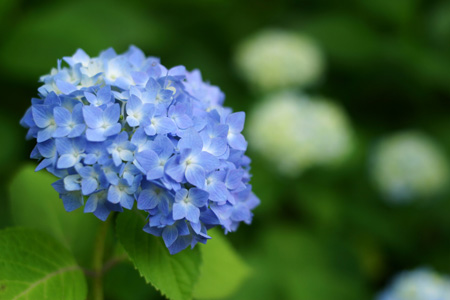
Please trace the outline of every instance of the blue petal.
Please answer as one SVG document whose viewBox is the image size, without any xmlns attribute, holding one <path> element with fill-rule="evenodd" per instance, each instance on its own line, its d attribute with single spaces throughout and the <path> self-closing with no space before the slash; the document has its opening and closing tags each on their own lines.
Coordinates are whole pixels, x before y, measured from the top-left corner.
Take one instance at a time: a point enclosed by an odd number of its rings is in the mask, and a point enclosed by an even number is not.
<svg viewBox="0 0 450 300">
<path fill-rule="evenodd" d="M 201 165 L 207 173 L 208 172 L 212 171 L 216 169 L 220 166 L 220 161 L 215 157 L 211 154 L 203 151 L 198 154 L 195 158 L 195 163 Z"/>
<path fill-rule="evenodd" d="M 167 249 L 169 249 L 169 253 L 173 255 L 185 249 L 190 245 L 192 241 L 192 237 L 190 236 L 179 236 L 175 242 Z"/>
<path fill-rule="evenodd" d="M 97 199 L 96 194 L 92 194 L 94 195 L 89 196 L 88 200 L 87 200 L 84 208 L 84 212 L 87 213 L 91 213 L 95 211 L 97 209 L 98 203 Z"/>
<path fill-rule="evenodd" d="M 93 129 L 98 128 L 102 125 L 102 117 L 103 113 L 101 109 L 97 107 L 93 106 L 84 106 L 82 110 L 84 119 L 88 127 Z"/>
<path fill-rule="evenodd" d="M 178 147 L 180 150 L 185 149 L 192 149 L 192 153 L 197 153 L 201 151 L 203 144 L 201 137 L 196 131 L 192 129 L 187 129 L 183 134 L 183 135 L 178 144 Z"/>
<path fill-rule="evenodd" d="M 69 94 L 77 90 L 76 86 L 66 81 L 60 80 L 56 80 L 56 85 L 60 91 L 64 94 Z"/>
<path fill-rule="evenodd" d="M 186 167 L 186 171 L 185 175 L 188 182 L 200 188 L 203 188 L 205 184 L 205 170 L 200 166 L 195 164 L 191 164 Z"/>
<path fill-rule="evenodd" d="M 121 191 L 120 191 L 117 186 L 113 185 L 111 185 L 108 190 L 108 193 L 107 200 L 112 203 L 119 203 L 121 199 L 122 193 L 125 193 Z"/>
<path fill-rule="evenodd" d="M 37 148 L 42 156 L 48 158 L 54 157 L 56 153 L 56 149 L 55 142 L 54 140 L 50 140 L 37 144 Z"/>
<path fill-rule="evenodd" d="M 109 107 L 107 107 L 103 113 L 103 118 L 105 122 L 111 125 L 117 123 L 120 117 L 120 105 L 117 103 L 115 103 L 115 104 Z"/>
<path fill-rule="evenodd" d="M 168 226 L 163 230 L 162 235 L 163 239 L 165 243 L 166 247 L 169 247 L 174 243 L 178 236 L 178 231 L 176 226 Z"/>
<path fill-rule="evenodd" d="M 37 142 L 40 143 L 45 141 L 51 138 L 56 130 L 57 127 L 55 125 L 51 125 L 42 130 L 41 129 L 38 133 L 37 138 Z"/>
<path fill-rule="evenodd" d="M 135 158 L 143 169 L 147 172 L 159 166 L 159 158 L 157 154 L 152 150 L 145 150 L 136 154 Z"/>
<path fill-rule="evenodd" d="M 66 109 L 62 107 L 55 107 L 53 110 L 54 117 L 55 123 L 59 126 L 67 126 L 70 122 L 72 119 L 72 114 Z"/>
<path fill-rule="evenodd" d="M 239 133 L 243 130 L 245 121 L 245 113 L 243 112 L 237 112 L 229 115 L 228 116 L 226 122 L 228 124 L 230 132 L 235 133 Z"/>
<path fill-rule="evenodd" d="M 98 93 L 97 91 L 97 95 L 98 101 L 102 104 L 106 104 L 110 102 L 111 100 L 112 93 L 111 92 L 111 87 L 108 85 L 105 86 L 99 89 Z"/>
<path fill-rule="evenodd" d="M 32 108 L 32 113 L 33 119 L 36 125 L 37 126 L 41 128 L 45 128 L 50 125 L 50 123 L 53 118 L 51 107 L 46 105 L 34 105 Z"/>
<path fill-rule="evenodd" d="M 189 191 L 189 198 L 191 203 L 197 207 L 200 208 L 206 205 L 207 201 L 209 197 L 209 193 L 203 190 L 196 188 L 191 188 Z"/>
<path fill-rule="evenodd" d="M 121 128 L 122 128 L 120 123 L 116 123 L 109 127 L 104 131 L 104 134 L 106 137 L 111 136 L 118 134 L 121 130 Z"/>
<path fill-rule="evenodd" d="M 88 141 L 97 142 L 101 142 L 106 140 L 106 136 L 104 135 L 105 131 L 103 128 L 92 129 L 88 128 L 86 131 L 86 137 Z"/>
<path fill-rule="evenodd" d="M 175 159 L 171 159 L 166 163 L 165 167 L 165 171 L 167 175 L 168 175 L 176 181 L 178 182 L 182 182 L 185 176 L 185 173 L 186 169 L 185 165 L 182 165 L 175 162 Z"/>
<path fill-rule="evenodd" d="M 61 155 L 57 162 L 57 168 L 61 168 L 60 169 L 73 167 L 78 161 L 78 159 L 72 154 L 65 154 Z"/>
<path fill-rule="evenodd" d="M 213 201 L 219 202 L 226 201 L 228 197 L 228 190 L 224 183 L 216 181 L 211 183 L 211 184 L 206 186 L 206 190 L 207 190 L 209 194 L 209 198 Z"/>
<path fill-rule="evenodd" d="M 200 212 L 199 208 L 193 205 L 194 204 L 189 204 L 187 205 L 186 206 L 186 219 L 190 221 L 191 222 L 197 223 L 199 222 Z"/>
<path fill-rule="evenodd" d="M 175 120 L 177 126 L 181 129 L 186 129 L 192 127 L 194 124 L 191 118 L 185 114 L 181 114 L 183 115 L 176 116 L 174 119 L 174 122 Z"/>
<path fill-rule="evenodd" d="M 175 198 L 175 202 L 181 202 L 185 200 L 187 198 L 188 194 L 188 190 L 183 188 L 176 192 Z"/>
<path fill-rule="evenodd" d="M 160 134 L 165 134 L 172 133 L 176 132 L 176 126 L 172 119 L 171 119 L 167 117 L 158 117 L 155 125 L 156 131 Z"/>
<path fill-rule="evenodd" d="M 233 170 L 228 171 L 225 183 L 227 188 L 231 190 L 236 189 L 240 184 L 242 180 L 244 174 L 244 170 L 240 169 L 233 169 Z"/>
<path fill-rule="evenodd" d="M 134 197 L 128 194 L 124 193 L 123 192 L 121 198 L 120 203 L 122 207 L 131 210 L 133 208 L 134 202 Z"/>
<path fill-rule="evenodd" d="M 228 142 L 231 147 L 237 150 L 240 150 L 245 151 L 247 148 L 247 142 L 242 134 L 238 133 L 239 134 L 229 134 L 228 137 Z"/>
<path fill-rule="evenodd" d="M 75 125 L 68 135 L 69 138 L 72 138 L 80 136 L 85 130 L 86 126 L 83 124 L 78 124 L 76 125 Z"/>
<path fill-rule="evenodd" d="M 173 219 L 175 220 L 179 220 L 185 218 L 187 214 L 187 205 L 183 202 L 178 202 L 173 204 Z"/>
<path fill-rule="evenodd" d="M 71 131 L 71 129 L 69 127 L 65 126 L 63 127 L 57 127 L 53 134 L 53 137 L 58 138 L 67 136 Z"/>
<path fill-rule="evenodd" d="M 98 186 L 98 181 L 91 177 L 88 178 L 83 178 L 81 184 L 82 190 L 82 194 L 84 195 L 88 195 L 92 193 L 96 190 Z"/>
<path fill-rule="evenodd" d="M 64 207 L 67 212 L 70 212 L 82 206 L 84 201 L 83 200 L 83 196 L 78 192 L 72 192 L 62 195 L 61 197 L 63 201 Z"/>
<path fill-rule="evenodd" d="M 69 175 L 65 177 L 63 181 L 64 183 L 64 188 L 68 191 L 75 191 L 80 190 L 80 176 L 78 175 Z"/>
<path fill-rule="evenodd" d="M 152 189 L 145 189 L 139 194 L 137 207 L 141 210 L 146 210 L 155 208 L 158 205 L 159 201 L 155 193 Z"/>
</svg>

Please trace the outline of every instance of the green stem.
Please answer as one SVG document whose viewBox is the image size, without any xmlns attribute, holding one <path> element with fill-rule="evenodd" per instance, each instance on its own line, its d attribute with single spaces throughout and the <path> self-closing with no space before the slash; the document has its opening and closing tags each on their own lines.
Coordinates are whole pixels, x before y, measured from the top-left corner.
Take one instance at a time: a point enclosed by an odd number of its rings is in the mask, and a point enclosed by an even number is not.
<svg viewBox="0 0 450 300">
<path fill-rule="evenodd" d="M 95 246 L 93 256 L 93 267 L 95 274 L 93 278 L 92 291 L 92 300 L 104 300 L 103 287 L 103 267 L 105 244 L 107 235 L 110 221 L 114 216 L 110 216 L 105 222 L 103 222 L 98 231 L 96 238 Z"/>
</svg>

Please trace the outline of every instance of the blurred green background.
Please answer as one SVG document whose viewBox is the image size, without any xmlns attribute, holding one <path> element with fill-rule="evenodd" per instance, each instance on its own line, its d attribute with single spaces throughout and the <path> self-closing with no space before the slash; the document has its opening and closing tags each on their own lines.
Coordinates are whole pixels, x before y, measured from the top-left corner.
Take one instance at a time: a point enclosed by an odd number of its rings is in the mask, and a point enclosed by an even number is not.
<svg viewBox="0 0 450 300">
<path fill-rule="evenodd" d="M 427 134 L 443 147 L 447 156 L 450 152 L 450 3 L 446 1 L 393 0 L 227 1 L 223 0 L 171 1 L 108 1 L 0 0 L 0 87 L 3 106 L 0 112 L 0 228 L 11 225 L 8 186 L 22 165 L 26 164 L 34 142 L 25 141 L 26 130 L 19 126 L 19 121 L 33 97 L 37 96 L 38 78 L 56 66 L 56 59 L 71 55 L 80 47 L 92 56 L 111 46 L 119 53 L 125 51 L 131 43 L 139 47 L 148 55 L 160 57 L 165 66 L 183 64 L 190 70 L 199 67 L 205 79 L 225 91 L 227 106 L 250 113 L 260 99 L 240 77 L 232 61 L 239 43 L 259 31 L 268 28 L 278 28 L 309 35 L 323 50 L 326 60 L 326 71 L 322 82 L 306 92 L 335 98 L 347 111 L 355 132 L 357 148 L 350 159 L 336 169 L 314 168 L 295 178 L 278 175 L 270 164 L 249 146 L 249 155 L 253 160 L 252 170 L 254 191 L 262 199 L 251 226 L 244 226 L 227 237 L 253 270 L 252 275 L 230 299 L 370 299 L 399 271 L 425 265 L 431 266 L 443 273 L 450 273 L 450 194 L 445 192 L 431 202 L 396 206 L 388 205 L 371 184 L 368 169 L 368 157 L 375 142 L 383 136 L 405 129 L 417 129 Z M 114 267 L 106 281 L 109 299 L 147 299 L 158 296 L 134 271 L 130 264 Z M 118 283 L 128 282 L 126 290 L 114 291 Z"/>
</svg>

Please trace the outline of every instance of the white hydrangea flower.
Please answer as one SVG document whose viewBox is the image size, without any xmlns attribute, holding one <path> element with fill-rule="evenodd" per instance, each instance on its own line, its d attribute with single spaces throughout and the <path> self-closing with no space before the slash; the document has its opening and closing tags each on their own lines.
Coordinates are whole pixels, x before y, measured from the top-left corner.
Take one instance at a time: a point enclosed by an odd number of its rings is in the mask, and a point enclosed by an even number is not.
<svg viewBox="0 0 450 300">
<path fill-rule="evenodd" d="M 266 30 L 259 33 L 245 41 L 238 47 L 236 55 L 236 64 L 244 78 L 261 90 L 270 90 L 291 87 L 304 87 L 316 83 L 323 73 L 324 65 L 324 59 L 322 53 L 316 44 L 309 38 L 295 33 L 278 30 Z"/>
<path fill-rule="evenodd" d="M 281 173 L 293 176 L 314 165 L 327 165 L 337 163 L 346 158 L 351 151 L 353 146 L 352 133 L 345 112 L 335 103 L 321 99 L 311 99 L 306 96 L 290 91 L 285 91 L 270 95 L 259 105 L 255 109 L 250 117 L 248 128 L 248 134 L 253 148 L 259 152 L 276 165 Z"/>
<path fill-rule="evenodd" d="M 416 270 L 400 273 L 394 280 L 391 285 L 378 296 L 376 300 L 450 300 L 450 279 L 446 276 L 442 276 L 435 272 L 426 268 L 422 268 Z"/>
<path fill-rule="evenodd" d="M 416 198 L 427 198 L 435 195 L 443 189 L 448 181 L 449 175 L 448 162 L 445 155 L 439 147 L 425 135 L 415 132 L 405 132 L 396 134 L 381 141 L 373 153 L 371 164 L 371 169 L 373 180 L 381 192 L 389 199 L 396 202 L 404 202 Z"/>
</svg>

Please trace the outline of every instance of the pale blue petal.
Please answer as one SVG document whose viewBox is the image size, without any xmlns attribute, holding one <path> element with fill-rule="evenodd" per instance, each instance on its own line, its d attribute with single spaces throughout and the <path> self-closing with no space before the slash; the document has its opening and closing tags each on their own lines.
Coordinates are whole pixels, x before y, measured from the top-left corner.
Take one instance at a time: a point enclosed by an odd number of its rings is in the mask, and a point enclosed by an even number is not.
<svg viewBox="0 0 450 300">
<path fill-rule="evenodd" d="M 216 181 L 217 182 L 214 182 L 209 185 L 207 185 L 205 189 L 209 192 L 209 199 L 213 201 L 219 202 L 226 201 L 228 197 L 228 190 L 224 183 Z"/>
<path fill-rule="evenodd" d="M 203 188 L 205 184 L 205 170 L 200 166 L 195 164 L 191 164 L 186 167 L 186 174 L 185 172 L 186 179 L 189 183 L 196 186 L 200 188 Z"/>
<path fill-rule="evenodd" d="M 76 157 L 72 154 L 64 154 L 62 155 L 61 155 L 57 162 L 57 168 L 59 168 L 61 169 L 73 167 L 78 161 L 77 157 Z"/>
<path fill-rule="evenodd" d="M 120 191 L 117 186 L 113 185 L 111 185 L 108 190 L 108 193 L 107 200 L 112 203 L 119 203 L 121 199 L 121 197 L 124 192 Z"/>
<path fill-rule="evenodd" d="M 212 171 L 216 169 L 220 166 L 220 161 L 215 157 L 211 154 L 206 152 L 200 152 L 195 158 L 195 163 L 201 165 L 207 173 L 208 172 Z"/>
<path fill-rule="evenodd" d="M 197 207 L 200 208 L 206 205 L 207 201 L 209 197 L 209 193 L 203 190 L 196 188 L 191 188 L 189 191 L 189 198 L 191 203 Z"/>
<path fill-rule="evenodd" d="M 103 113 L 101 109 L 97 107 L 93 106 L 84 106 L 82 110 L 84 119 L 88 127 L 93 129 L 98 128 L 102 125 L 102 117 Z"/>
<path fill-rule="evenodd" d="M 245 113 L 243 112 L 235 112 L 237 113 L 233 113 L 227 116 L 227 118 L 226 122 L 229 127 L 230 132 L 235 133 L 239 133 L 243 130 L 245 121 Z"/>
<path fill-rule="evenodd" d="M 155 126 L 156 131 L 160 134 L 165 134 L 172 133 L 176 132 L 176 126 L 173 120 L 167 117 L 158 117 Z"/>
<path fill-rule="evenodd" d="M 121 127 L 122 128 L 120 123 L 116 123 L 108 128 L 104 131 L 104 135 L 107 137 L 112 136 L 117 134 L 121 131 Z"/>
<path fill-rule="evenodd" d="M 178 202 L 173 204 L 173 219 L 175 220 L 179 220 L 185 218 L 187 214 L 187 205 L 183 202 Z"/>
<path fill-rule="evenodd" d="M 82 192 L 83 195 L 88 195 L 92 193 L 96 190 L 98 186 L 98 181 L 91 177 L 87 178 L 83 178 L 81 182 Z"/>
<path fill-rule="evenodd" d="M 145 150 L 136 154 L 135 158 L 143 169 L 147 172 L 159 166 L 159 158 L 157 154 L 152 150 Z"/>
<path fill-rule="evenodd" d="M 97 142 L 101 142 L 106 140 L 106 136 L 104 135 L 105 131 L 103 128 L 93 129 L 88 128 L 86 131 L 86 137 L 88 141 Z"/>
<path fill-rule="evenodd" d="M 191 222 L 197 223 L 199 222 L 200 212 L 199 208 L 191 204 L 187 204 L 189 205 L 186 205 L 186 219 L 190 221 Z"/>
<path fill-rule="evenodd" d="M 104 112 L 103 113 L 103 120 L 108 124 L 112 125 L 118 122 L 120 117 L 120 105 L 117 103 L 116 103 L 111 106 L 106 108 Z"/>
<path fill-rule="evenodd" d="M 60 107 L 55 107 L 53 110 L 54 117 L 55 123 L 59 126 L 67 126 L 70 122 L 72 119 L 72 115 L 66 108 Z"/>
<path fill-rule="evenodd" d="M 245 151 L 247 148 L 247 142 L 242 134 L 238 133 L 239 134 L 229 134 L 228 137 L 228 142 L 231 147 L 237 150 L 240 150 Z"/>
</svg>

